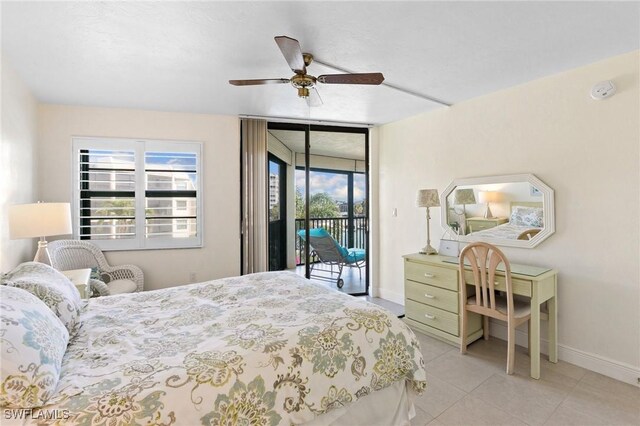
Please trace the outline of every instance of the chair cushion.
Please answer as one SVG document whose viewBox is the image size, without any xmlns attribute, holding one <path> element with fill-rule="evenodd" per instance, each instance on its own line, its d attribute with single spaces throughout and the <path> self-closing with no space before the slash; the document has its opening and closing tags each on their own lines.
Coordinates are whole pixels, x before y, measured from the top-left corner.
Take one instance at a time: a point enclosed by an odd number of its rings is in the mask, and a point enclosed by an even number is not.
<svg viewBox="0 0 640 426">
<path fill-rule="evenodd" d="M 348 250 L 347 263 L 355 263 L 366 259 L 366 250 L 357 248 L 351 248 L 349 249 Z"/>
<path fill-rule="evenodd" d="M 111 295 L 127 293 L 132 293 L 137 290 L 137 286 L 135 282 L 131 280 L 127 279 L 117 279 L 119 280 L 114 280 L 107 283 Z"/>
<path fill-rule="evenodd" d="M 0 323 L 1 349 L 0 378 L 0 406 L 7 408 L 34 408 L 42 406 L 53 396 L 59 380 L 62 360 L 69 340 L 69 333 L 63 324 L 49 308 L 35 296 L 23 289 L 7 286 L 0 286 L 0 309 L 2 313 L 2 319 Z"/>
<path fill-rule="evenodd" d="M 3 284 L 28 291 L 44 302 L 62 322 L 72 337 L 73 337 L 81 325 L 79 317 L 84 304 L 76 287 L 67 277 L 50 266 L 39 262 L 24 262 L 2 277 Z"/>
<path fill-rule="evenodd" d="M 323 228 L 313 228 L 309 230 L 309 238 L 330 238 L 338 251 L 343 258 L 347 258 L 349 254 L 348 250 L 342 246 L 332 237 L 330 233 Z M 304 228 L 303 230 L 298 231 L 298 235 L 304 239 L 306 234 Z"/>
</svg>

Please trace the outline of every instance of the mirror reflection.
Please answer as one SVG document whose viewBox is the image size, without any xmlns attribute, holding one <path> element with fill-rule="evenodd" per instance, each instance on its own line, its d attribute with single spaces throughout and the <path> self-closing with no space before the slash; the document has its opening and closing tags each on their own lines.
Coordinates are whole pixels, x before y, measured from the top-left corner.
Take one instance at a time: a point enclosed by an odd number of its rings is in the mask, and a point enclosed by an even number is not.
<svg viewBox="0 0 640 426">
<path fill-rule="evenodd" d="M 460 236 L 476 237 L 486 239 L 531 240 L 545 227 L 543 192 L 528 181 L 518 182 L 465 185 L 456 186 L 446 197 L 447 223 L 453 232 Z"/>
</svg>

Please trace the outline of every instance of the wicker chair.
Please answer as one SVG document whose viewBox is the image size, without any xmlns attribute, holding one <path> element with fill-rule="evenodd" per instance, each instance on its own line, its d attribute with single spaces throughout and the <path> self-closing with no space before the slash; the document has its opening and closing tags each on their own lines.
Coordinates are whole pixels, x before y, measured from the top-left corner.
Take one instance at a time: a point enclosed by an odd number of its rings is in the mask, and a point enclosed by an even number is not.
<svg viewBox="0 0 640 426">
<path fill-rule="evenodd" d="M 100 280 L 91 280 L 91 286 L 101 295 L 143 291 L 144 278 L 142 270 L 134 265 L 124 265 L 110 266 L 101 250 L 95 245 L 88 241 L 74 240 L 59 240 L 48 243 L 48 249 L 50 254 L 52 266 L 59 270 L 66 270 L 98 267 L 101 274 L 101 280 L 110 290 L 106 291 Z M 133 282 L 135 287 L 125 281 L 126 280 Z"/>
</svg>

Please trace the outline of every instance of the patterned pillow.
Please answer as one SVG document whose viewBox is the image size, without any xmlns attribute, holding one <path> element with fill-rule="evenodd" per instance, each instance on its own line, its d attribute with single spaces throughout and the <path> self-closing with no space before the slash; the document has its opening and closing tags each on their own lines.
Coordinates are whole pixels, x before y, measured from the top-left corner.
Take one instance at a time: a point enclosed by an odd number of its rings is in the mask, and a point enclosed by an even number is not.
<svg viewBox="0 0 640 426">
<path fill-rule="evenodd" d="M 98 267 L 92 267 L 91 270 L 90 279 L 93 279 L 102 281 L 102 273 Z"/>
<path fill-rule="evenodd" d="M 542 228 L 544 227 L 543 214 L 543 209 L 541 208 L 533 207 L 515 206 L 512 211 L 510 223 L 514 225 Z"/>
<path fill-rule="evenodd" d="M 62 360 L 69 338 L 68 332 L 62 323 L 46 305 L 35 296 L 22 289 L 0 285 L 0 348 L 1 356 L 0 379 L 0 406 L 8 408 L 35 408 L 44 405 L 54 394 L 59 378 Z"/>
<path fill-rule="evenodd" d="M 36 262 L 27 262 L 20 265 L 2 277 L 3 284 L 23 289 L 35 295 L 51 309 L 67 328 L 71 336 L 75 335 L 80 326 L 79 316 L 83 305 L 79 292 L 73 283 L 61 273 L 48 265 Z"/>
</svg>

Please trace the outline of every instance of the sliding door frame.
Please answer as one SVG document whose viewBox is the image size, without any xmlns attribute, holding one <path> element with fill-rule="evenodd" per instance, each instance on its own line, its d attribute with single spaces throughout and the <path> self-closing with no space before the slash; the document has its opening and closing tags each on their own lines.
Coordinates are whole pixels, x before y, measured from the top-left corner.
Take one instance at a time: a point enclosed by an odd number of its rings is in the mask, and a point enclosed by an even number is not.
<svg viewBox="0 0 640 426">
<path fill-rule="evenodd" d="M 366 223 L 365 236 L 367 248 L 366 250 L 365 273 L 365 291 L 357 293 L 348 293 L 353 296 L 365 296 L 369 295 L 370 275 L 370 253 L 371 249 L 370 230 L 370 174 L 369 133 L 369 128 L 363 127 L 349 127 L 293 123 L 267 122 L 267 130 L 279 130 L 302 131 L 305 135 L 305 207 L 305 239 L 304 243 L 305 257 L 305 276 L 308 280 L 311 276 L 309 257 L 310 252 L 309 248 L 310 204 L 310 188 L 309 177 L 311 168 L 310 165 L 310 133 L 316 131 L 327 132 L 344 133 L 363 134 L 365 138 L 365 190 L 366 194 L 365 211 L 367 219 Z M 293 166 L 295 170 L 296 164 L 294 157 Z"/>
</svg>

